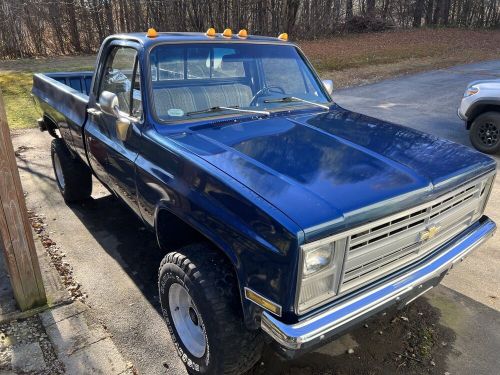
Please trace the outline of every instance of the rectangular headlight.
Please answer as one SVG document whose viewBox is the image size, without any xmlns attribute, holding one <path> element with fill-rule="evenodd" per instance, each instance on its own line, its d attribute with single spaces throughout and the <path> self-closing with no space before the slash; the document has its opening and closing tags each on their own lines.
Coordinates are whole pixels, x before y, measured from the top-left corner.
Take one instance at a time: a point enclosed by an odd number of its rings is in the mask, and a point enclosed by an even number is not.
<svg viewBox="0 0 500 375">
<path fill-rule="evenodd" d="M 300 264 L 296 307 L 297 313 L 302 313 L 318 305 L 335 296 L 337 292 L 340 275 L 341 265 L 345 250 L 345 240 L 335 241 L 327 241 L 322 240 L 301 246 Z"/>
</svg>

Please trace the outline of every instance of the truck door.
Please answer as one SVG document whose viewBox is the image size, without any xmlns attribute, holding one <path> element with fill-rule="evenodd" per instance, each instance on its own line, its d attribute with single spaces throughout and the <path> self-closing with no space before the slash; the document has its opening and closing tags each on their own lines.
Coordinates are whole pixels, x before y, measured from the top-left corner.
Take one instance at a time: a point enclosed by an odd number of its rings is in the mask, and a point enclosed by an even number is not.
<svg viewBox="0 0 500 375">
<path fill-rule="evenodd" d="M 138 147 L 141 139 L 142 106 L 140 69 L 138 58 L 138 51 L 133 45 L 117 42 L 117 45 L 110 44 L 105 62 L 101 67 L 100 82 L 96 92 L 95 100 L 89 103 L 89 121 L 85 128 L 87 146 L 90 162 L 100 180 L 104 183 L 120 197 L 135 211 L 139 213 L 137 201 L 135 162 L 138 155 Z M 117 117 L 101 111 L 99 103 L 101 95 L 105 91 L 115 94 L 118 99 L 120 114 L 131 120 L 126 140 L 120 138 L 117 131 Z"/>
</svg>

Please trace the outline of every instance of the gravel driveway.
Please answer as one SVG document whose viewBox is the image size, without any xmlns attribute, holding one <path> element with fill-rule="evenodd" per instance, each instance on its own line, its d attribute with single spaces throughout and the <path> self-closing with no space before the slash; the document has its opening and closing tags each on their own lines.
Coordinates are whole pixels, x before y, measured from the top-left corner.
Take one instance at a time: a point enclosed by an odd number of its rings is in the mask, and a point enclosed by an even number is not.
<svg viewBox="0 0 500 375">
<path fill-rule="evenodd" d="M 15 147 L 19 147 L 18 162 L 29 208 L 44 216 L 52 238 L 67 254 L 67 261 L 73 268 L 74 275 L 88 296 L 86 301 L 99 315 L 123 356 L 134 363 L 140 374 L 185 374 L 184 367 L 177 358 L 167 330 L 160 315 L 156 287 L 157 268 L 162 257 L 154 238 L 130 212 L 96 182 L 92 200 L 81 205 L 66 206 L 56 188 L 50 161 L 50 136 L 34 130 L 15 132 L 13 139 Z M 498 372 L 498 354 L 500 348 L 500 247 L 498 234 L 445 278 L 444 285 L 434 289 L 403 311 L 388 313 L 323 348 L 291 362 L 283 362 L 267 349 L 262 360 L 251 372 L 255 374 L 278 374 L 283 373 L 304 374 L 381 373 L 491 374 Z M 366 86 L 336 91 L 334 99 L 347 108 L 410 126 L 469 145 L 466 132 L 456 115 L 456 108 L 467 82 L 476 79 L 500 76 L 500 60 L 486 63 L 463 66 L 389 80 Z M 500 222 L 500 179 L 497 180 L 487 212 L 495 221 Z"/>
</svg>

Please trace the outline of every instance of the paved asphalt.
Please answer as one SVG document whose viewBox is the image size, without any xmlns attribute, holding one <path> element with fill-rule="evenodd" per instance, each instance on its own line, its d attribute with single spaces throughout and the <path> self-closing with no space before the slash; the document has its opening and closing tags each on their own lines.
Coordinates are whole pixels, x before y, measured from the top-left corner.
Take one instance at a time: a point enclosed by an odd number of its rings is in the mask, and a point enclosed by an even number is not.
<svg viewBox="0 0 500 375">
<path fill-rule="evenodd" d="M 33 130 L 14 133 L 14 147 L 25 146 L 17 159 L 29 207 L 44 215 L 52 237 L 67 255 L 67 262 L 73 266 L 74 274 L 88 296 L 88 304 L 94 309 L 113 336 L 114 341 L 124 357 L 134 363 L 140 374 L 186 374 L 175 353 L 169 335 L 160 315 L 156 293 L 157 269 L 162 256 L 156 246 L 154 238 L 129 211 L 96 183 L 92 200 L 82 205 L 66 206 L 56 188 L 50 161 L 50 137 Z M 439 322 L 453 331 L 455 338 L 451 350 L 436 368 L 444 368 L 452 374 L 496 374 L 499 366 L 500 336 L 500 256 L 499 234 L 493 239 L 445 278 L 443 285 L 428 293 L 427 301 L 441 318 Z M 468 136 L 456 114 L 456 108 L 467 82 L 477 79 L 500 76 L 500 60 L 403 77 L 361 87 L 336 91 L 334 97 L 337 102 L 347 108 L 423 130 L 469 145 Z M 283 371 L 295 373 L 324 373 L 325 368 L 333 368 L 346 350 L 328 346 L 291 364 L 262 364 L 258 373 L 279 373 Z M 497 180 L 487 213 L 500 223 L 500 179 Z M 347 344 L 361 348 L 370 345 L 370 339 L 353 343 L 352 337 Z M 381 370 L 365 369 L 367 373 L 385 373 L 382 363 Z"/>
</svg>

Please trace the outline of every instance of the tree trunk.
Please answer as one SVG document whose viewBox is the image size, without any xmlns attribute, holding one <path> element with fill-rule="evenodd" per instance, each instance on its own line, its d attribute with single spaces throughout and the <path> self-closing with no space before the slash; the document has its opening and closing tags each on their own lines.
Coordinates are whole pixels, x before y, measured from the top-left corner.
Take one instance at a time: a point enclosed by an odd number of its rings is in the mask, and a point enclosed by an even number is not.
<svg viewBox="0 0 500 375">
<path fill-rule="evenodd" d="M 417 28 L 421 26 L 422 16 L 423 16 L 424 4 L 424 0 L 416 0 L 413 18 L 413 27 L 417 27 Z"/>
</svg>

